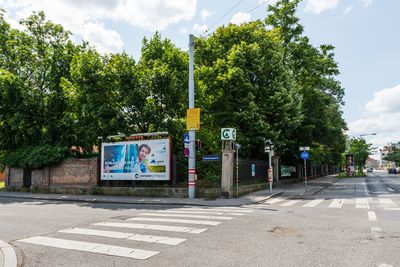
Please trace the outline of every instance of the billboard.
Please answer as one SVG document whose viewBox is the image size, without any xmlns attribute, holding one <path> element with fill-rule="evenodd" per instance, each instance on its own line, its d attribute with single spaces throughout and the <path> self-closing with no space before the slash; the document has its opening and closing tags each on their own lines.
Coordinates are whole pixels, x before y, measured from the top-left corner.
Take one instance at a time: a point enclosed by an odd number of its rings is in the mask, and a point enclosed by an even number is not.
<svg viewBox="0 0 400 267">
<path fill-rule="evenodd" d="M 170 180 L 170 139 L 157 139 L 155 140 L 151 140 L 129 141 L 109 143 L 102 143 L 101 158 L 101 180 Z"/>
</svg>

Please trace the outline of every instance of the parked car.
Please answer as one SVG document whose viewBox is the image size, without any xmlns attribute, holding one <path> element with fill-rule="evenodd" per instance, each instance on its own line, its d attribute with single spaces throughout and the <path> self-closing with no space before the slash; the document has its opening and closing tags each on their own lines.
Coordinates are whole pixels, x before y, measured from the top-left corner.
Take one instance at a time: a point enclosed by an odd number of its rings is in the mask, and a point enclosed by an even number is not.
<svg viewBox="0 0 400 267">
<path fill-rule="evenodd" d="M 388 168 L 388 174 L 396 174 L 397 173 L 396 168 Z"/>
<path fill-rule="evenodd" d="M 373 172 L 373 168 L 372 167 L 368 167 L 367 170 L 367 172 Z"/>
<path fill-rule="evenodd" d="M 396 170 L 397 174 L 400 174 L 400 167 L 396 167 Z"/>
</svg>

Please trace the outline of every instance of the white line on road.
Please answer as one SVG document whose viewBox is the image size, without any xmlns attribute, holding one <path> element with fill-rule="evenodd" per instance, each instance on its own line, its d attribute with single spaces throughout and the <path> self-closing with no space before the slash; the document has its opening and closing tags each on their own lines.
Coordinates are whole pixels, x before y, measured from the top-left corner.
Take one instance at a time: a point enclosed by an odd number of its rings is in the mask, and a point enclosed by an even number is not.
<svg viewBox="0 0 400 267">
<path fill-rule="evenodd" d="M 377 218 L 375 212 L 371 211 L 368 211 L 368 217 L 369 221 L 377 221 Z"/>
<path fill-rule="evenodd" d="M 0 240 L 0 253 L 4 254 L 3 255 L 3 263 L 2 263 L 4 267 L 16 267 L 17 265 L 17 258 L 14 250 L 12 246 L 5 242 Z"/>
<path fill-rule="evenodd" d="M 394 192 L 395 190 L 389 187 L 390 188 L 387 188 L 389 191 Z"/>
<path fill-rule="evenodd" d="M 304 205 L 302 206 L 305 207 L 315 207 L 325 200 L 326 199 L 315 199 L 311 201 Z"/>
<path fill-rule="evenodd" d="M 278 198 L 275 198 L 271 199 L 265 202 L 265 203 L 272 204 L 276 204 L 276 203 L 284 201 L 286 199 Z"/>
<path fill-rule="evenodd" d="M 175 217 L 186 218 L 190 218 L 209 219 L 215 219 L 226 220 L 230 220 L 234 218 L 232 217 L 217 216 L 199 215 L 195 215 L 177 214 L 173 214 L 147 213 L 140 213 L 142 214 L 138 214 L 138 216 L 149 216 L 168 217 Z"/>
<path fill-rule="evenodd" d="M 328 207 L 329 208 L 342 208 L 342 207 L 344 203 L 344 199 L 334 199 L 330 204 Z"/>
<path fill-rule="evenodd" d="M 255 210 L 243 209 L 238 209 L 232 210 L 234 209 L 218 208 L 214 208 L 210 209 L 204 208 L 179 208 L 175 210 L 193 211 L 207 211 L 226 212 L 243 213 L 249 213 L 254 211 Z"/>
<path fill-rule="evenodd" d="M 369 209 L 369 205 L 368 200 L 367 198 L 356 198 L 356 208 L 361 209 L 361 208 L 364 209 Z"/>
<path fill-rule="evenodd" d="M 379 200 L 380 204 L 385 205 L 395 205 L 393 201 L 390 199 L 380 198 Z"/>
<path fill-rule="evenodd" d="M 142 221 L 161 222 L 170 222 L 175 223 L 192 224 L 211 225 L 218 225 L 222 222 L 214 221 L 210 221 L 190 220 L 179 219 L 159 218 L 154 218 L 140 217 L 137 217 L 128 219 L 126 220 L 130 221 Z"/>
<path fill-rule="evenodd" d="M 23 239 L 17 241 L 21 242 L 52 247 L 61 248 L 71 250 L 83 251 L 88 252 L 108 255 L 115 256 L 124 257 L 143 260 L 152 257 L 160 252 L 154 251 L 144 250 L 125 247 L 115 246 L 103 244 L 86 242 L 70 240 L 54 238 L 40 236 Z"/>
<path fill-rule="evenodd" d="M 293 205 L 299 202 L 301 200 L 293 200 L 286 202 L 280 205 L 281 206 L 288 207 Z"/>
<path fill-rule="evenodd" d="M 127 239 L 135 241 L 139 241 L 152 243 L 156 243 L 170 245 L 177 245 L 187 240 L 180 238 L 175 238 L 162 236 L 144 235 L 132 233 L 127 233 L 111 231 L 106 231 L 93 229 L 77 228 L 68 229 L 57 231 L 62 233 L 77 234 L 96 236 L 115 238 L 122 239 Z"/>
<path fill-rule="evenodd" d="M 185 214 L 203 214 L 218 215 L 222 215 L 226 214 L 231 216 L 235 216 L 239 215 L 240 216 L 245 214 L 227 213 L 219 212 L 215 212 L 209 211 L 211 212 L 205 211 L 195 211 L 177 210 L 157 210 L 157 213 L 168 213 Z"/>
<path fill-rule="evenodd" d="M 371 227 L 371 232 L 379 233 L 383 231 L 382 230 L 380 227 Z"/>
<path fill-rule="evenodd" d="M 182 227 L 178 226 L 160 225 L 145 224 L 125 223 L 103 222 L 98 222 L 100 223 L 95 223 L 92 225 L 100 226 L 113 227 L 117 227 L 135 229 L 140 229 L 153 230 L 164 231 L 177 232 L 195 234 L 199 234 L 207 230 L 206 228 L 200 228 Z"/>
<path fill-rule="evenodd" d="M 369 195 L 366 184 L 364 182 L 364 188 L 366 196 L 368 196 Z"/>
<path fill-rule="evenodd" d="M 384 208 L 384 210 L 395 211 L 400 211 L 400 208 Z"/>
</svg>

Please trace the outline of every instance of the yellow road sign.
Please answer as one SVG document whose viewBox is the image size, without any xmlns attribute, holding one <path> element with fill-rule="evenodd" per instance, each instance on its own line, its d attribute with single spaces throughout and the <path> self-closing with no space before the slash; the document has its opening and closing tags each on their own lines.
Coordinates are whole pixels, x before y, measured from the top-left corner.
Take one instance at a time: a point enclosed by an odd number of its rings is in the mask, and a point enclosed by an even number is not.
<svg viewBox="0 0 400 267">
<path fill-rule="evenodd" d="M 186 120 L 187 130 L 199 130 L 200 128 L 200 108 L 194 108 L 190 109 L 187 109 L 187 116 Z"/>
</svg>

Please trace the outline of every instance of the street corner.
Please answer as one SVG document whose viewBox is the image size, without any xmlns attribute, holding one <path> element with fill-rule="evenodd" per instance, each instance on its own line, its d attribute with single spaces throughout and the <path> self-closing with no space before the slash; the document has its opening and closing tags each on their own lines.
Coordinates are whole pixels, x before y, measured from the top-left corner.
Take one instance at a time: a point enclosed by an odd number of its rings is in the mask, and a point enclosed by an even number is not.
<svg viewBox="0 0 400 267">
<path fill-rule="evenodd" d="M 17 265 L 17 257 L 13 247 L 9 244 L 1 240 L 0 241 L 0 267 L 16 267 Z"/>
</svg>

